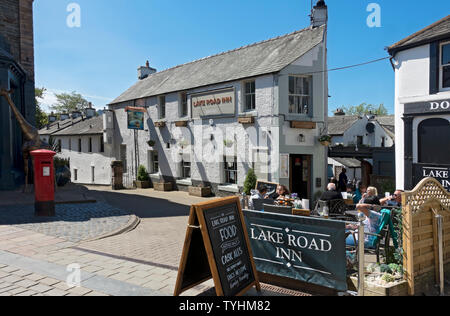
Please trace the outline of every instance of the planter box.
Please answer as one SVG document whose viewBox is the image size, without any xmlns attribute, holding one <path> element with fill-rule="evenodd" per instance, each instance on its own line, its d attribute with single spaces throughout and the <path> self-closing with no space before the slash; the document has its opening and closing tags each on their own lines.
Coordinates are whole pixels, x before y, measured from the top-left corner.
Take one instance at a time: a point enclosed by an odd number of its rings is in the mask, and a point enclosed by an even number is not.
<svg viewBox="0 0 450 316">
<path fill-rule="evenodd" d="M 396 283 L 394 283 L 390 286 L 385 286 L 365 281 L 365 296 L 408 296 L 408 285 L 407 281 L 403 281 Z M 349 290 L 357 291 L 358 282 L 358 278 L 353 276 L 348 279 Z"/>
<path fill-rule="evenodd" d="M 141 189 L 150 188 L 150 181 L 141 181 L 137 180 L 136 182 L 135 180 L 136 186 L 137 188 Z"/>
<path fill-rule="evenodd" d="M 166 182 L 162 183 L 154 183 L 153 185 L 155 190 L 158 191 L 171 191 L 173 190 L 171 182 Z"/>
<path fill-rule="evenodd" d="M 188 190 L 189 191 L 189 195 L 199 197 L 207 197 L 211 195 L 211 187 L 198 187 L 190 186 Z"/>
</svg>

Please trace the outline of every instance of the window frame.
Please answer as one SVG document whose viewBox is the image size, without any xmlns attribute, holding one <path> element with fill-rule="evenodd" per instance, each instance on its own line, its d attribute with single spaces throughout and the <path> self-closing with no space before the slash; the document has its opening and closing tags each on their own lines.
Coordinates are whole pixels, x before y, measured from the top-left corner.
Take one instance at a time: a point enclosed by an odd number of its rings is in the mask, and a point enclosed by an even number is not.
<svg viewBox="0 0 450 316">
<path fill-rule="evenodd" d="M 155 150 L 151 152 L 151 159 L 152 173 L 150 174 L 158 174 L 159 172 L 159 152 Z M 155 158 L 156 156 L 156 160 Z"/>
<path fill-rule="evenodd" d="M 227 156 L 224 156 L 224 171 L 225 179 L 224 177 L 225 183 L 225 184 L 230 185 L 237 185 L 238 183 L 238 169 L 237 158 L 236 156 L 234 157 L 233 168 L 228 168 Z M 235 182 L 232 182 L 230 181 L 231 177 L 231 173 L 235 173 Z"/>
<path fill-rule="evenodd" d="M 92 141 L 92 137 L 89 137 L 88 144 L 88 153 L 92 153 L 93 152 L 93 148 L 92 143 L 93 145 Z"/>
<path fill-rule="evenodd" d="M 104 136 L 102 136 L 104 135 L 100 136 L 100 144 L 99 148 L 100 146 L 99 151 L 100 153 L 104 153 L 105 151 L 105 147 Z"/>
<path fill-rule="evenodd" d="M 158 97 L 159 111 L 159 119 L 166 119 L 166 96 L 164 95 L 165 96 L 160 96 Z"/>
<path fill-rule="evenodd" d="M 82 153 L 82 139 L 80 138 L 78 138 L 78 153 Z"/>
<path fill-rule="evenodd" d="M 188 161 L 181 160 L 181 173 L 182 179 L 190 179 L 191 177 L 191 166 L 192 166 L 191 162 L 186 162 Z M 186 168 L 187 169 L 189 170 L 187 174 L 186 172 Z"/>
<path fill-rule="evenodd" d="M 287 86 L 288 94 L 288 113 L 291 115 L 301 115 L 310 116 L 313 102 L 313 97 L 312 84 L 313 78 L 312 76 L 300 75 L 290 74 L 288 77 L 288 82 Z M 291 78 L 297 79 L 300 78 L 304 80 L 307 79 L 308 81 L 308 85 L 309 93 L 308 95 L 304 94 L 293 93 L 291 95 L 290 86 L 290 82 Z M 298 98 L 309 98 L 309 102 L 306 113 L 302 111 L 300 114 L 298 111 L 298 107 L 295 112 L 291 112 L 291 108 L 290 99 L 291 97 Z M 294 90 L 296 86 L 294 81 Z"/>
<path fill-rule="evenodd" d="M 181 118 L 185 118 L 189 116 L 188 96 L 187 92 L 183 92 L 179 93 L 179 105 L 180 103 L 179 116 Z M 185 97 L 185 100 L 182 98 Z"/>
<path fill-rule="evenodd" d="M 243 81 L 243 87 L 242 91 L 243 99 L 243 112 L 248 112 L 255 111 L 256 109 L 256 80 L 245 80 L 247 81 Z M 249 92 L 247 90 L 247 84 L 253 84 L 253 86 L 254 90 Z M 247 96 L 251 96 L 252 106 L 250 108 L 247 102 Z"/>
<path fill-rule="evenodd" d="M 446 67 L 450 68 L 450 63 L 444 65 L 443 62 L 443 47 L 449 45 L 450 47 L 450 41 L 446 41 L 439 43 L 439 64 L 438 62 L 439 68 L 439 91 L 441 92 L 450 91 L 450 86 L 448 87 L 444 87 L 444 77 L 443 79 L 444 73 L 444 67 Z"/>
</svg>

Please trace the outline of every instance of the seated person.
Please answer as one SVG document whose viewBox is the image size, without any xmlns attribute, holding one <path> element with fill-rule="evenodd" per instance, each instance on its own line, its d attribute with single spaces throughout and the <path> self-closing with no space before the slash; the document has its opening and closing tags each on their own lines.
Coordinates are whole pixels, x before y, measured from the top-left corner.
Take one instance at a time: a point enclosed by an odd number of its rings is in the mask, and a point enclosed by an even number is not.
<svg viewBox="0 0 450 316">
<path fill-rule="evenodd" d="M 380 226 L 382 218 L 382 214 L 379 211 L 381 210 L 381 206 L 368 204 L 359 204 L 355 207 L 358 211 L 363 213 L 366 215 L 366 219 L 364 222 L 364 231 L 367 233 L 377 234 Z M 356 232 L 354 236 L 350 233 L 346 240 L 346 244 L 350 246 L 355 246 L 355 239 L 358 241 L 358 235 Z M 365 237 L 365 246 L 369 249 L 372 244 L 372 242 L 378 237 L 366 234 Z M 359 227 L 355 225 L 346 225 L 347 230 L 355 230 Z"/>
<path fill-rule="evenodd" d="M 400 190 L 396 190 L 398 191 L 395 191 L 394 195 L 390 196 L 391 197 L 381 199 L 380 201 L 381 205 L 385 206 L 400 207 L 401 207 L 402 203 L 402 201 L 401 194 L 405 191 Z"/>
<path fill-rule="evenodd" d="M 290 195 L 290 194 L 286 186 L 282 185 L 279 185 L 276 190 L 276 191 L 271 197 L 272 199 L 277 200 L 277 199 L 285 197 L 286 195 Z"/>
<path fill-rule="evenodd" d="M 361 200 L 364 193 L 366 193 L 366 188 L 363 183 L 362 181 L 358 181 L 356 185 L 356 189 L 354 193 L 353 202 L 354 204 L 358 204 Z"/>
<path fill-rule="evenodd" d="M 321 202 L 322 201 L 343 200 L 342 194 L 336 191 L 336 185 L 333 183 L 329 183 L 327 187 L 327 191 L 322 194 L 320 198 Z"/>
<path fill-rule="evenodd" d="M 378 192 L 376 188 L 374 187 L 369 187 L 368 186 L 367 191 L 363 196 L 360 202 L 360 204 L 381 205 L 380 201 L 378 197 Z"/>
<path fill-rule="evenodd" d="M 266 188 L 268 187 L 263 185 L 257 190 L 252 190 L 251 192 L 252 194 L 249 200 L 249 208 L 250 210 L 254 210 L 254 204 L 253 200 L 258 199 L 265 199 L 268 197 L 266 196 L 268 189 Z"/>
</svg>

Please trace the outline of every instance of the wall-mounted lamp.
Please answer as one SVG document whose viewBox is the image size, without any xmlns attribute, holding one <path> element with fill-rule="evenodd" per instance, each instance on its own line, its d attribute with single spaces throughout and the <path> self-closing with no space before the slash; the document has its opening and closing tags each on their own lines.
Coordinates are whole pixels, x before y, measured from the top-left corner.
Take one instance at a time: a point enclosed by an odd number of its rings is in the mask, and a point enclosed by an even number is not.
<svg viewBox="0 0 450 316">
<path fill-rule="evenodd" d="M 298 138 L 298 140 L 300 143 L 304 143 L 305 141 L 305 135 L 301 134 L 300 134 Z"/>
</svg>

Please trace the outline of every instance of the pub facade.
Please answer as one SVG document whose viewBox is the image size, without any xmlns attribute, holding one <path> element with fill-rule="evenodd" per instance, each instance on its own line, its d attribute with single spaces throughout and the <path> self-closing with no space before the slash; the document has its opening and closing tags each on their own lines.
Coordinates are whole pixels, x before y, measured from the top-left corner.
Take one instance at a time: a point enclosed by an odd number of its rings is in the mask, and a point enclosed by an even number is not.
<svg viewBox="0 0 450 316">
<path fill-rule="evenodd" d="M 446 188 L 450 191 L 450 15 L 389 47 L 388 51 L 392 57 L 392 64 L 395 70 L 396 87 L 395 92 L 396 140 L 396 155 L 397 185 L 398 189 L 412 190 L 423 178 L 430 177 L 435 178 Z"/>
<path fill-rule="evenodd" d="M 171 182 L 178 190 L 186 190 L 190 186 L 210 186 L 217 196 L 241 193 L 248 170 L 254 169 L 259 180 L 283 184 L 303 198 L 312 198 L 317 191 L 323 190 L 326 184 L 327 148 L 318 142 L 319 135 L 326 133 L 326 120 L 328 109 L 327 51 L 326 47 L 327 27 L 327 7 L 324 1 L 319 1 L 314 8 L 311 26 L 295 32 L 181 65 L 159 72 L 147 65 L 138 69 L 138 82 L 113 101 L 108 108 L 114 112 L 114 134 L 112 138 L 115 158 L 125 162 L 125 172 L 136 172 L 137 165 L 145 165 L 153 182 Z M 129 115 L 130 111 L 144 112 L 143 125 L 139 124 L 137 129 L 130 128 Z"/>
</svg>

